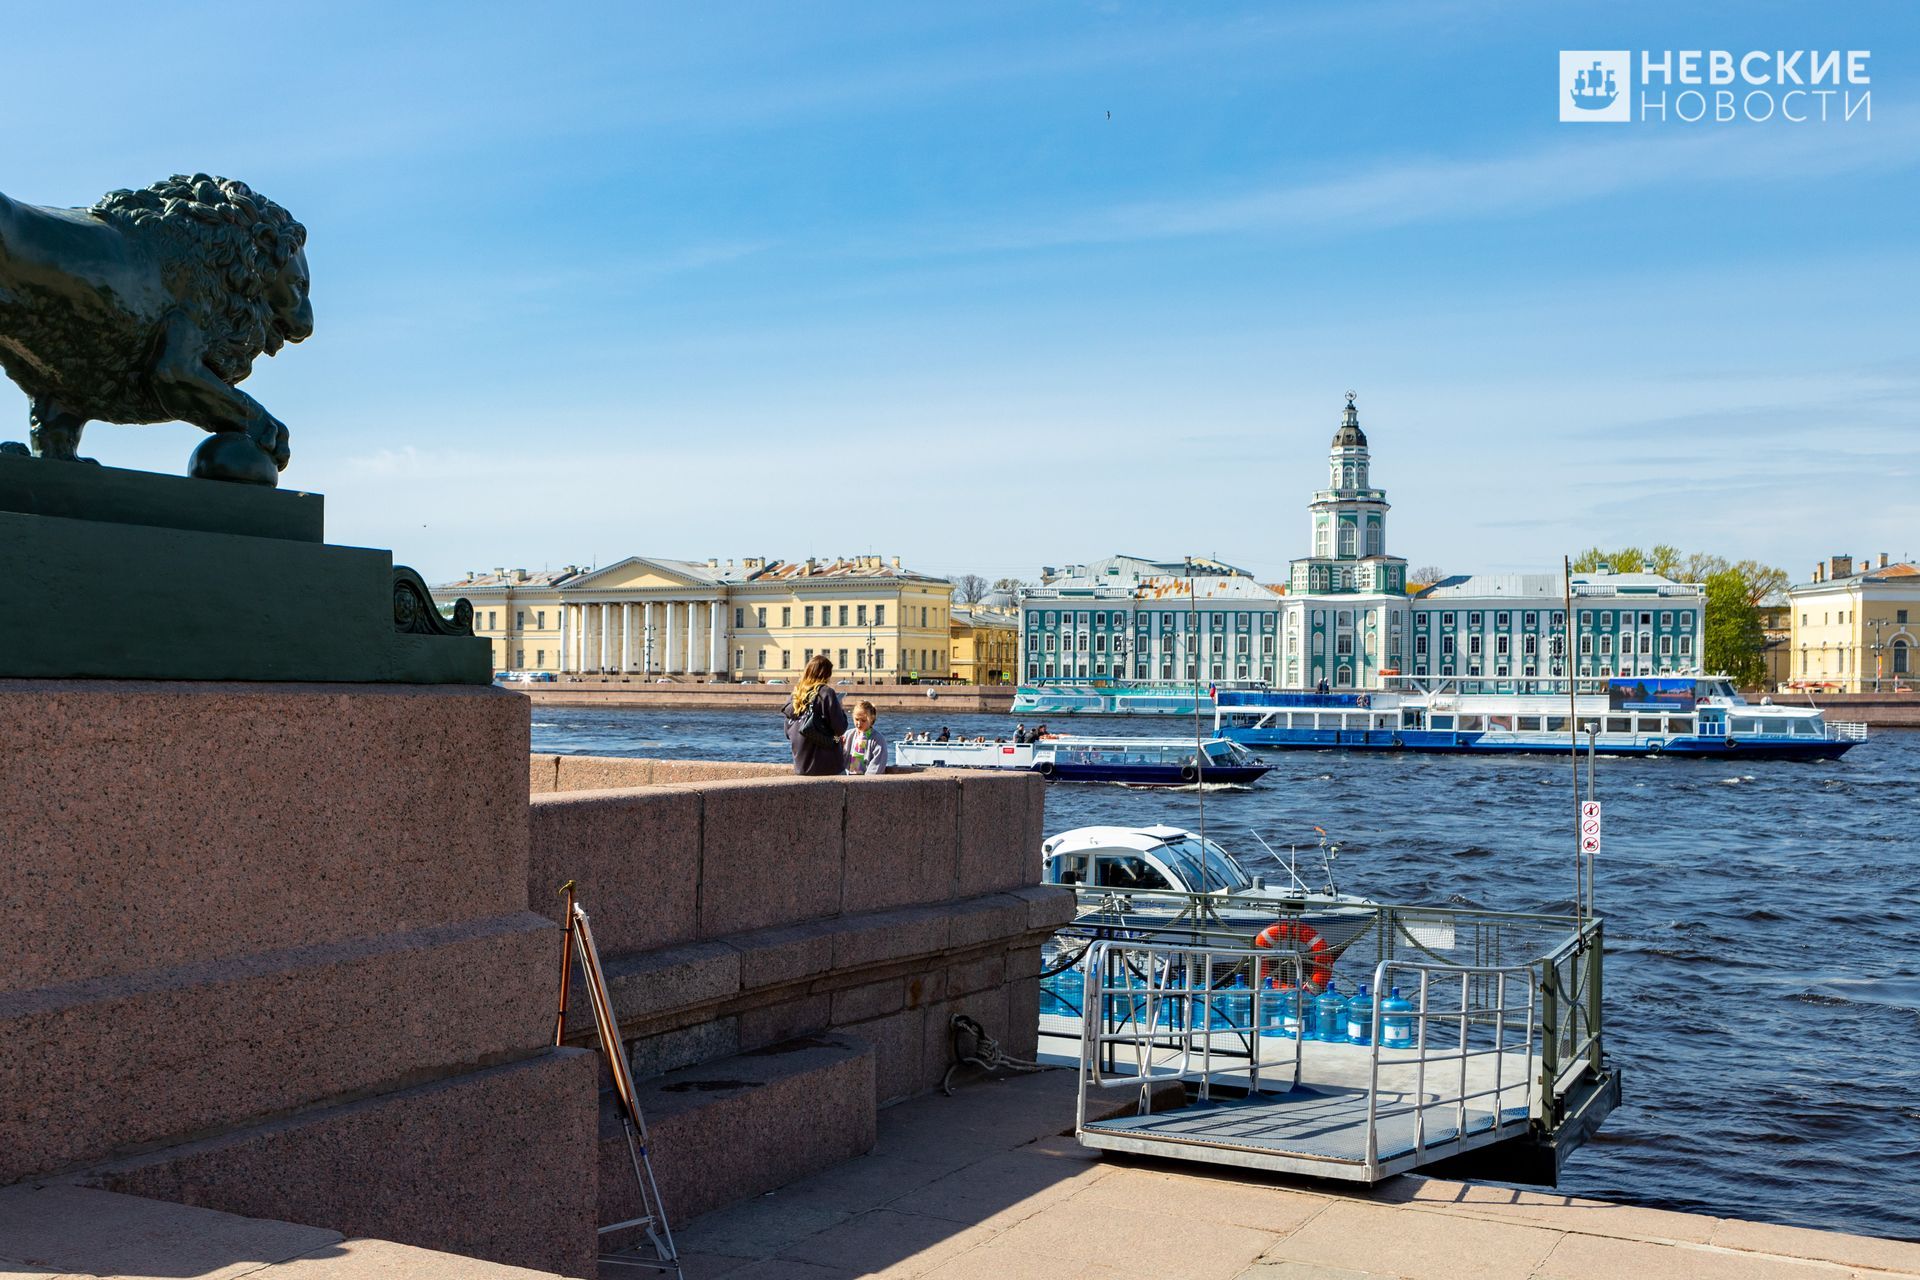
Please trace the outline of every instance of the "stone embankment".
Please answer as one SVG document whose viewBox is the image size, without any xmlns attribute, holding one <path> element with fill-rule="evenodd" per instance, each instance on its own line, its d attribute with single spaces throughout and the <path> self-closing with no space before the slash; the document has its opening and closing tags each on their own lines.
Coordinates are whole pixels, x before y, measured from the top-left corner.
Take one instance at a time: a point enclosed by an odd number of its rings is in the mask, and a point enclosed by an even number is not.
<svg viewBox="0 0 1920 1280">
<path fill-rule="evenodd" d="M 639 677 L 613 678 L 506 685 L 527 695 L 535 704 L 558 705 L 626 706 L 685 709 L 750 709 L 776 713 L 784 700 L 791 696 L 791 686 L 737 683 L 646 682 Z M 1011 686 L 840 683 L 835 685 L 845 700 L 867 699 L 882 711 L 934 714 L 1010 714 L 1015 689 Z"/>
<path fill-rule="evenodd" d="M 1812 695 L 1779 693 L 1770 695 L 1776 703 L 1784 705 L 1802 705 L 1809 702 L 1820 707 L 1828 722 L 1862 722 L 1873 728 L 1920 728 L 1920 691 L 1905 691 L 1899 693 L 1819 694 Z"/>
</svg>

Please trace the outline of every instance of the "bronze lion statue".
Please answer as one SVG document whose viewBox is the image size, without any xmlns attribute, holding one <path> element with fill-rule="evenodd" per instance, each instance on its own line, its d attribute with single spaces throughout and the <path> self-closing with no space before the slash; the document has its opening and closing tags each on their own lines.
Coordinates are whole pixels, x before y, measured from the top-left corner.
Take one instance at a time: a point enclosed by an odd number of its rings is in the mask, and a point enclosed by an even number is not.
<svg viewBox="0 0 1920 1280">
<path fill-rule="evenodd" d="M 140 424 L 178 420 L 232 436 L 201 446 L 194 473 L 273 484 L 289 459 L 288 429 L 236 385 L 249 376 L 254 359 L 310 337 L 313 325 L 304 229 L 284 208 L 235 181 L 198 174 L 175 176 L 139 191 L 113 191 L 86 210 L 21 205 L 0 194 L 0 367 L 30 397 L 31 452 L 43 459 L 73 460 L 88 421 Z M 265 456 L 253 459 L 240 438 L 251 440 Z M 203 469 L 203 457 L 223 460 Z M 16 443 L 0 449 L 28 452 Z"/>
</svg>

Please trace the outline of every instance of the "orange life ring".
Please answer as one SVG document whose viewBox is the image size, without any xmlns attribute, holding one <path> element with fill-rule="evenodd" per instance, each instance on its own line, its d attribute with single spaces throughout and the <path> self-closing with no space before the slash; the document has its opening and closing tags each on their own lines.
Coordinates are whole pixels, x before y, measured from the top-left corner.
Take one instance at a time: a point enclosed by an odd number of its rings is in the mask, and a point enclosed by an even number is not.
<svg viewBox="0 0 1920 1280">
<path fill-rule="evenodd" d="M 1304 982 L 1323 992 L 1332 980 L 1332 960 L 1323 958 L 1328 949 L 1326 941 L 1312 927 L 1300 919 L 1277 921 L 1263 929 L 1255 938 L 1255 947 L 1274 949 L 1290 943 L 1303 954 Z"/>
</svg>

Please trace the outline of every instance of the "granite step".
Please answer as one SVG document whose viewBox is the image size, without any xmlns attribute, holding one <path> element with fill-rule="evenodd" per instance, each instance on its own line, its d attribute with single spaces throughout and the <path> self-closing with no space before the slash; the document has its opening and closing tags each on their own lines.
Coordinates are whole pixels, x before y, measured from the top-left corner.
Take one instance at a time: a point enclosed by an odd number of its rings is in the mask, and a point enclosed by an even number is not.
<svg viewBox="0 0 1920 1280">
<path fill-rule="evenodd" d="M 876 1139 L 875 1052 L 871 1044 L 846 1036 L 823 1034 L 795 1039 L 668 1073 L 639 1083 L 639 1100 L 649 1129 L 652 1162 L 670 1224 L 779 1187 L 869 1151 Z M 619 1113 L 610 1091 L 602 1094 L 598 1172 L 600 1222 L 624 1222 L 640 1214 L 640 1202 Z M 643 1238 L 638 1229 L 604 1237 L 603 1248 L 623 1248 Z"/>
</svg>

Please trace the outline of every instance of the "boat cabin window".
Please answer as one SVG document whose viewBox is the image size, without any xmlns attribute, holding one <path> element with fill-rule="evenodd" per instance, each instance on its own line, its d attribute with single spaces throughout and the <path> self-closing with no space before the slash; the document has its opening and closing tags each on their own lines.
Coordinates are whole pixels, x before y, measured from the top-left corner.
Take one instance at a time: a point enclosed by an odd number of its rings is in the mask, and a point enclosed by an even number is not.
<svg viewBox="0 0 1920 1280">
<path fill-rule="evenodd" d="M 1052 874 L 1049 879 L 1053 883 L 1069 885 L 1083 884 L 1086 880 L 1088 859 L 1086 855 L 1060 855 L 1052 859 Z"/>
<path fill-rule="evenodd" d="M 1544 731 L 1565 734 L 1568 729 L 1568 718 L 1564 716 L 1545 716 L 1543 720 Z"/>
<path fill-rule="evenodd" d="M 1793 736 L 1805 736 L 1816 737 L 1823 736 L 1822 724 L 1814 718 L 1804 717 L 1791 721 L 1792 731 Z"/>
<path fill-rule="evenodd" d="M 1453 728 L 1454 722 L 1454 716 L 1445 714 L 1436 714 L 1430 717 L 1430 724 L 1433 729 L 1440 730 L 1449 730 Z"/>
<path fill-rule="evenodd" d="M 1755 717 L 1731 717 L 1729 724 L 1729 732 L 1737 736 L 1757 734 L 1761 732 L 1761 722 Z"/>
<path fill-rule="evenodd" d="M 1189 837 L 1159 846 L 1155 851 L 1186 884 L 1179 887 L 1189 890 L 1209 892 L 1222 888 L 1237 891 L 1250 887 L 1251 880 L 1238 865 L 1216 844 L 1210 841 L 1203 847 L 1199 840 Z"/>
<path fill-rule="evenodd" d="M 1485 717 L 1480 715 L 1461 715 L 1460 720 L 1460 728 L 1464 731 L 1483 731 L 1485 727 Z"/>
<path fill-rule="evenodd" d="M 1518 719 L 1517 728 L 1523 731 L 1538 731 L 1542 729 L 1541 716 L 1520 716 Z"/>
<path fill-rule="evenodd" d="M 1627 716 L 1608 716 L 1605 722 L 1605 731 L 1609 733 L 1632 733 L 1632 718 Z"/>
<path fill-rule="evenodd" d="M 1128 890 L 1168 890 L 1174 888 L 1162 873 L 1137 854 L 1099 856 L 1095 860 L 1096 884 L 1101 887 Z"/>
</svg>

